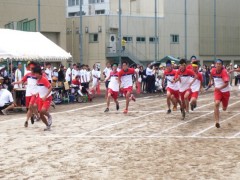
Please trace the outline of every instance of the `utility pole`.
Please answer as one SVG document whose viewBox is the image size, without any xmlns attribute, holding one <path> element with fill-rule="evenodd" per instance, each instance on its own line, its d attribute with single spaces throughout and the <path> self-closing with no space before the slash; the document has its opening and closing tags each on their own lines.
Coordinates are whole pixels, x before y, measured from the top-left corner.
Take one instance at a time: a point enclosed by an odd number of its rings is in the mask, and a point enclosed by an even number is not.
<svg viewBox="0 0 240 180">
<path fill-rule="evenodd" d="M 157 46 L 158 42 L 157 31 L 157 0 L 155 0 L 155 63 L 157 60 Z"/>
<path fill-rule="evenodd" d="M 119 64 L 121 64 L 121 60 L 122 46 L 122 36 L 121 32 L 122 34 L 121 30 L 122 26 L 121 21 L 121 16 L 122 12 L 121 5 L 121 0 L 119 0 L 119 22 L 118 37 L 118 41 L 119 39 L 118 44 L 119 47 L 118 48 Z"/>
<path fill-rule="evenodd" d="M 187 0 L 185 0 L 185 59 L 187 59 L 187 44 L 188 46 L 187 41 Z"/>
<path fill-rule="evenodd" d="M 83 13 L 82 8 L 83 0 L 80 0 L 80 20 L 79 35 L 79 46 L 80 60 L 80 64 L 83 64 L 83 30 L 82 32 L 83 18 L 82 20 Z"/>
<path fill-rule="evenodd" d="M 217 50 L 216 39 L 216 0 L 214 0 L 214 60 L 216 60 L 217 51 L 216 53 Z"/>
<path fill-rule="evenodd" d="M 41 16 L 40 7 L 41 5 L 40 0 L 38 0 L 38 32 L 42 31 L 41 30 Z"/>
</svg>

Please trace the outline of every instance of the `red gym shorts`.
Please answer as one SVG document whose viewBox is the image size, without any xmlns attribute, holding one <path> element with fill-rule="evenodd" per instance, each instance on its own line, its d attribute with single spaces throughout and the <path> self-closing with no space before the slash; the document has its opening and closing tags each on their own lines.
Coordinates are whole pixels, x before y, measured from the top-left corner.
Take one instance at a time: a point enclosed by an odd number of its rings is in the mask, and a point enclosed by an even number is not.
<svg viewBox="0 0 240 180">
<path fill-rule="evenodd" d="M 172 96 L 173 94 L 175 98 L 178 99 L 179 99 L 179 91 L 178 90 L 174 90 L 168 87 L 167 89 L 168 93 L 169 91 Z"/>
<path fill-rule="evenodd" d="M 26 107 L 29 108 L 29 106 L 34 105 L 34 104 L 36 101 L 36 96 L 26 96 L 25 99 L 26 103 Z"/>
<path fill-rule="evenodd" d="M 47 112 L 50 107 L 52 99 L 52 96 L 49 96 L 45 101 L 41 100 L 43 99 L 39 97 L 38 102 L 38 111 L 41 111 L 42 109 L 46 109 Z"/>
<path fill-rule="evenodd" d="M 131 85 L 130 87 L 126 88 L 122 88 L 121 90 L 121 94 L 122 92 L 126 97 L 127 92 L 131 93 L 133 89 Z"/>
<path fill-rule="evenodd" d="M 195 98 L 198 99 L 199 93 L 197 90 L 196 92 L 192 92 L 191 94 L 191 98 Z"/>
<path fill-rule="evenodd" d="M 110 88 L 108 88 L 108 93 L 110 93 L 112 97 L 112 98 L 116 100 L 118 97 L 118 92 L 116 91 L 114 91 Z"/>
<path fill-rule="evenodd" d="M 215 90 L 214 93 L 214 97 L 215 101 L 218 100 L 222 102 L 223 107 L 226 107 L 224 108 L 228 107 L 228 104 L 230 96 L 230 92 L 229 91 L 227 92 L 222 92 L 218 90 Z"/>
<path fill-rule="evenodd" d="M 180 91 L 181 101 L 184 101 L 184 97 L 187 92 L 189 92 L 189 99 L 190 101 L 191 94 L 191 90 L 189 89 L 185 90 L 187 91 L 181 92 Z"/>
</svg>

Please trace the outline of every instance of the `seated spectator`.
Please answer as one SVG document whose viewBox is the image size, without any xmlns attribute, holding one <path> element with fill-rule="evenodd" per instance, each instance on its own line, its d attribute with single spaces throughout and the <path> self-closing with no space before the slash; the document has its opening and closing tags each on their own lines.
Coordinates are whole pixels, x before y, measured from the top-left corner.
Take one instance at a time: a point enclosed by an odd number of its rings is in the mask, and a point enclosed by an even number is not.
<svg viewBox="0 0 240 180">
<path fill-rule="evenodd" d="M 9 109 L 10 110 L 14 108 L 14 103 L 12 94 L 6 89 L 4 89 L 2 83 L 0 83 L 0 111 L 5 115 L 7 115 Z"/>
</svg>

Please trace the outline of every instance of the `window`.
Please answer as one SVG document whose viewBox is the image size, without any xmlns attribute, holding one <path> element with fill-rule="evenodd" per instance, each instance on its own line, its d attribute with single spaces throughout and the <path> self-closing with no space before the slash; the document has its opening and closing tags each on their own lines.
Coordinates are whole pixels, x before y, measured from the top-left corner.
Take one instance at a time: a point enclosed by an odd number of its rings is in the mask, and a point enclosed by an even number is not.
<svg viewBox="0 0 240 180">
<path fill-rule="evenodd" d="M 171 35 L 171 43 L 179 43 L 179 35 Z"/>
<path fill-rule="evenodd" d="M 96 34 L 89 34 L 89 41 L 90 43 L 94 43 L 98 42 L 98 34 L 94 33 Z"/>
<path fill-rule="evenodd" d="M 76 5 L 77 5 L 81 4 L 78 2 L 81 0 L 76 0 Z"/>
<path fill-rule="evenodd" d="M 96 9 L 95 14 L 105 14 L 105 10 L 97 10 Z"/>
<path fill-rule="evenodd" d="M 101 0 L 101 3 L 104 3 L 104 0 Z"/>
<path fill-rule="evenodd" d="M 149 37 L 149 42 L 151 43 L 155 43 L 155 41 L 158 42 L 158 38 L 153 37 Z"/>
<path fill-rule="evenodd" d="M 127 43 L 132 42 L 132 37 L 128 36 L 123 36 L 123 38 Z"/>
<path fill-rule="evenodd" d="M 145 40 L 145 37 L 137 37 L 136 40 L 138 42 L 145 42 L 146 38 Z"/>
<path fill-rule="evenodd" d="M 68 6 L 75 6 L 76 4 L 75 5 L 75 0 L 68 0 Z"/>
</svg>

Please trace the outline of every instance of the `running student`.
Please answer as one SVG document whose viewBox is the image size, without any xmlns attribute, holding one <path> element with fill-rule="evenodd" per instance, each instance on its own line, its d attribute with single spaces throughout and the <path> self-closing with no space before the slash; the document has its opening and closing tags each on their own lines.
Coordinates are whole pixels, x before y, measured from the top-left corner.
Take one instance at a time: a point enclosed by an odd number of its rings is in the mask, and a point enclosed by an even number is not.
<svg viewBox="0 0 240 180">
<path fill-rule="evenodd" d="M 27 116 L 26 120 L 24 124 L 25 127 L 28 127 L 28 122 L 31 117 L 31 123 L 34 124 L 34 114 L 36 114 L 37 118 L 38 119 L 39 119 L 39 115 L 38 115 L 36 102 L 37 96 L 37 79 L 35 75 L 33 73 L 33 69 L 36 65 L 36 63 L 34 62 L 30 62 L 28 65 L 28 69 L 30 70 L 22 79 L 22 80 L 15 82 L 11 83 L 14 84 L 12 85 L 19 84 L 27 83 L 26 89 L 25 102 L 26 107 L 28 111 L 27 112 Z"/>
<path fill-rule="evenodd" d="M 125 95 L 126 101 L 126 109 L 122 112 L 126 114 L 128 113 L 128 109 L 130 100 L 136 101 L 136 100 L 132 93 L 133 87 L 133 79 L 132 79 L 134 74 L 136 74 L 136 78 L 138 79 L 138 75 L 135 71 L 135 69 L 131 68 L 128 67 L 128 63 L 127 62 L 123 62 L 122 64 L 122 68 L 119 72 L 119 87 L 121 88 L 121 92 Z"/>
<path fill-rule="evenodd" d="M 193 84 L 192 83 L 191 89 L 191 93 L 190 98 L 191 96 L 190 103 L 192 112 L 197 106 L 197 101 L 199 94 L 199 92 L 203 92 L 202 81 L 203 83 L 203 79 L 202 72 L 201 74 L 198 70 L 198 64 L 197 62 L 193 62 L 192 65 L 192 69 L 195 73 L 197 76 L 197 78 Z"/>
<path fill-rule="evenodd" d="M 40 113 L 40 117 L 43 122 L 46 126 L 47 127 L 43 130 L 45 131 L 49 131 L 51 129 L 52 121 L 52 117 L 48 111 L 50 107 L 52 99 L 51 93 L 52 89 L 52 87 L 47 78 L 45 78 L 42 74 L 42 72 L 41 67 L 37 66 L 33 69 L 33 72 L 35 75 L 37 79 L 37 91 L 39 95 L 38 104 L 38 109 Z M 47 119 L 48 117 L 48 121 Z"/>
<path fill-rule="evenodd" d="M 211 70 L 209 86 L 211 86 L 213 83 L 214 80 L 215 89 L 214 90 L 214 98 L 215 104 L 214 108 L 215 126 L 218 128 L 220 128 L 219 119 L 220 114 L 219 109 L 220 103 L 222 103 L 222 107 L 223 111 L 226 111 L 227 109 L 230 96 L 229 79 L 229 77 L 226 69 L 224 68 L 223 67 L 223 61 L 219 59 L 215 61 L 215 68 L 214 68 Z"/>
<path fill-rule="evenodd" d="M 174 83 L 175 81 L 175 83 L 179 81 L 179 90 L 181 98 L 182 104 L 182 120 L 186 119 L 185 118 L 185 113 L 188 112 L 189 112 L 189 97 L 191 93 L 191 88 L 190 88 L 197 78 L 197 76 L 192 70 L 188 69 L 186 69 L 186 61 L 185 59 L 181 59 L 179 63 L 180 65 L 179 69 L 176 74 L 175 77 Z"/>
<path fill-rule="evenodd" d="M 112 67 L 112 71 L 111 71 L 109 76 L 105 79 L 105 83 L 106 82 L 110 80 L 109 84 L 108 85 L 107 103 L 107 107 L 104 112 L 108 112 L 109 110 L 110 100 L 111 96 L 113 98 L 116 105 L 116 110 L 119 110 L 118 94 L 119 90 L 119 85 L 118 74 L 119 74 L 117 70 L 118 65 L 117 64 L 113 64 Z"/>
<path fill-rule="evenodd" d="M 170 107 L 172 101 L 173 107 L 173 111 L 176 111 L 177 109 L 177 103 L 179 103 L 181 109 L 181 102 L 179 98 L 179 88 L 178 83 L 174 83 L 173 81 L 175 76 L 177 72 L 177 71 L 173 69 L 172 64 L 170 60 L 169 59 L 166 63 L 166 70 L 164 71 L 162 85 L 164 88 L 165 80 L 167 80 L 167 88 L 166 86 L 167 94 L 167 105 L 168 107 L 167 114 L 169 114 L 171 113 L 171 109 Z"/>
</svg>

